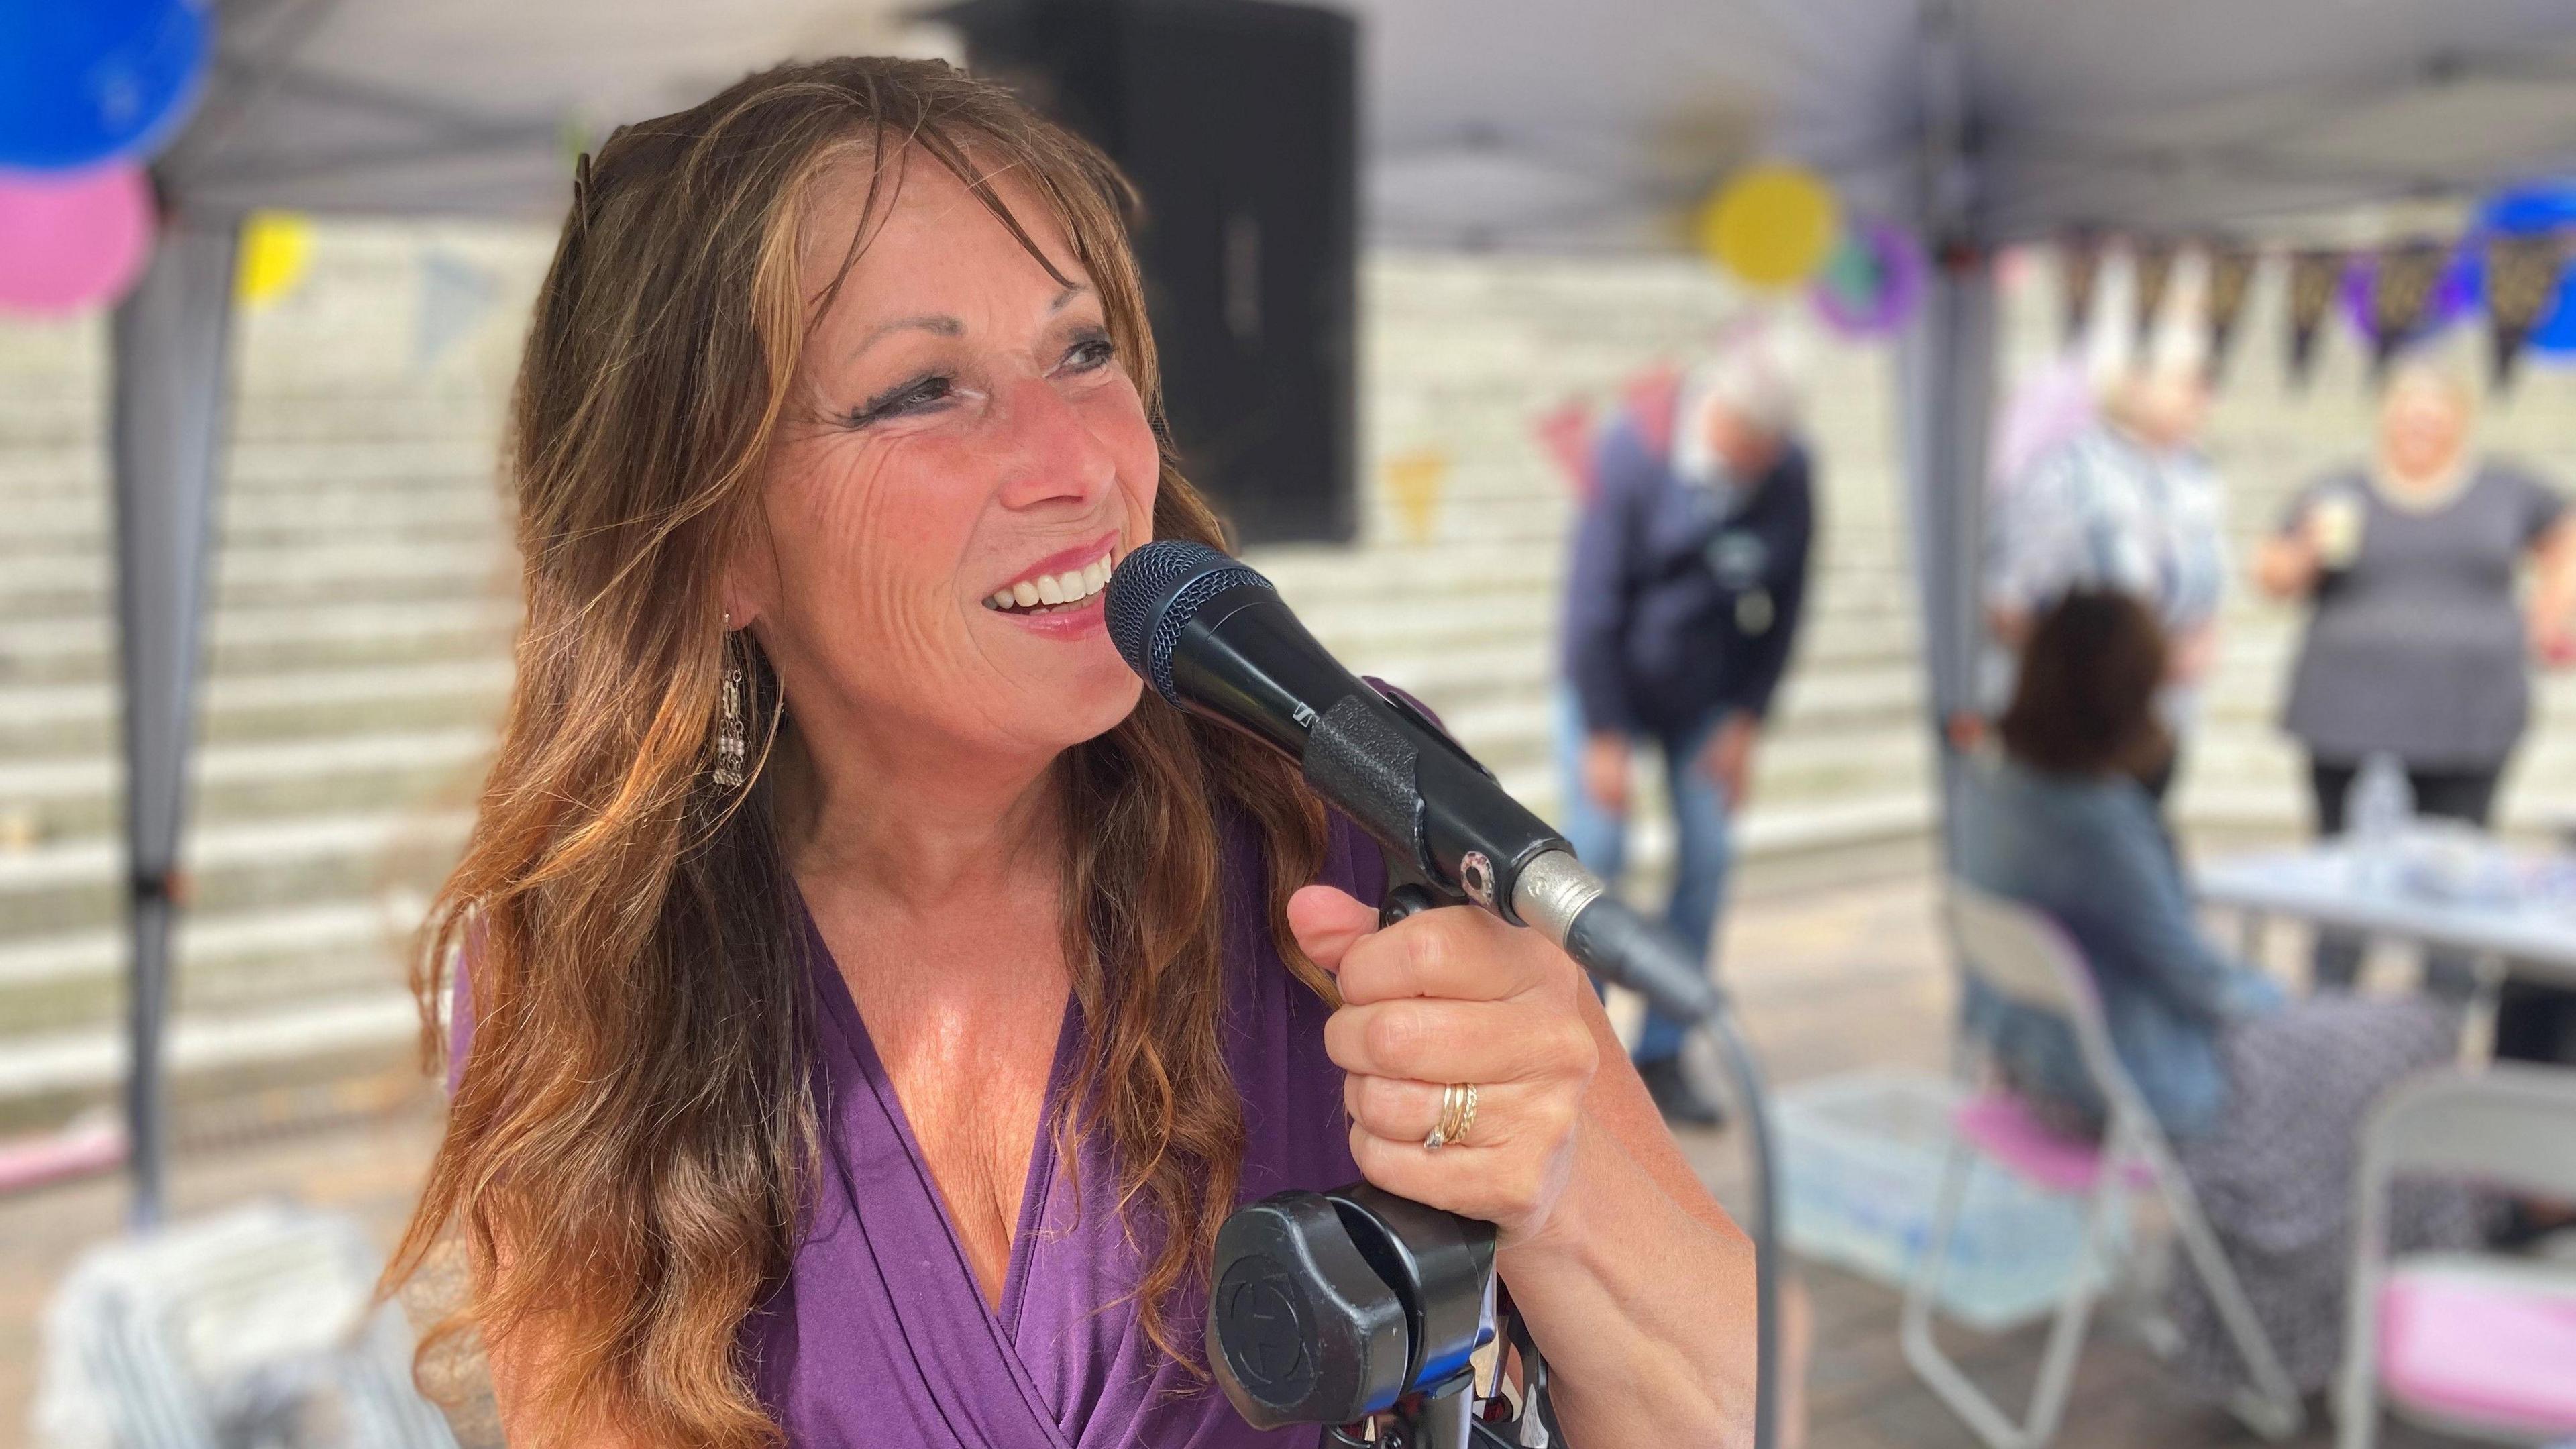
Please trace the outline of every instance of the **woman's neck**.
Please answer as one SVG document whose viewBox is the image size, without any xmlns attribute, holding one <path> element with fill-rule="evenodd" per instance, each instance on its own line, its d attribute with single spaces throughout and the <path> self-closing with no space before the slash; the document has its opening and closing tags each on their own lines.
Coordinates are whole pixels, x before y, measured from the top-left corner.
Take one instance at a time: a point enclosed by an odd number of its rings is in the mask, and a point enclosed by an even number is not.
<svg viewBox="0 0 2576 1449">
<path fill-rule="evenodd" d="M 1062 860 L 1058 781 L 1054 757 L 1002 757 L 959 750 L 948 742 L 837 740 L 823 749 L 791 729 L 780 740 L 780 829 L 791 870 L 808 882 L 828 880 L 907 911 L 934 911 L 961 899 L 992 899 L 997 888 L 1026 883 L 1032 871 L 1052 878 Z"/>
<path fill-rule="evenodd" d="M 2434 511 L 2446 505 L 2460 492 L 2468 477 L 2465 453 L 2457 453 L 2428 467 L 2404 468 L 2384 454 L 2379 457 L 2371 475 L 2376 489 L 2386 501 L 2398 508 L 2416 512 Z"/>
</svg>

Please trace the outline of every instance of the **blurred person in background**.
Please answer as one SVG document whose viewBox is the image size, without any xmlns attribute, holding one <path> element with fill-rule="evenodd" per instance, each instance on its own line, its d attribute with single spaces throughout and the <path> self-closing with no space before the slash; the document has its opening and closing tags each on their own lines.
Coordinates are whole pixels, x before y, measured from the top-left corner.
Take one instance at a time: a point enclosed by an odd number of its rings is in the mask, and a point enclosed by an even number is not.
<svg viewBox="0 0 2576 1449">
<path fill-rule="evenodd" d="M 2083 954 L 2120 1062 L 2166 1133 L 2285 1367 L 2303 1389 L 2321 1389 L 2338 1360 L 2351 1186 L 2359 1128 L 2371 1104 L 2398 1079 L 2456 1057 L 2460 1016 L 2432 998 L 2365 999 L 2344 995 L 2288 1003 L 2275 982 L 2212 944 L 2199 930 L 2190 893 L 2146 786 L 2171 740 L 2156 703 L 2169 669 L 2162 629 L 2149 605 L 2119 592 L 2069 593 L 2031 619 L 2013 699 L 2000 722 L 2001 758 L 1976 776 L 1963 801 L 1961 875 L 1979 887 L 2035 908 L 2059 924 Z M 2069 1135 L 2098 1136 L 2107 1109 L 2064 1019 L 2007 1000 L 1972 983 L 1962 1013 L 2010 1087 Z M 2184 1339 L 2178 1367 L 2215 1397 L 2243 1382 L 2243 1370 L 2196 1275 L 2175 1274 L 2172 1309 Z M 2428 1188 L 2398 1200 L 2392 1239 L 2401 1246 L 2472 1245 L 2482 1226 L 2476 1200 L 2458 1189 Z"/>
<path fill-rule="evenodd" d="M 1985 598 L 1990 628 L 2008 655 L 2022 650 L 2036 610 L 2072 589 L 2113 589 L 2151 603 L 2170 642 L 2170 672 L 2159 706 L 2179 736 L 2197 714 L 2198 687 L 2216 659 L 2218 614 L 2228 573 L 2224 494 L 2219 476 L 2196 445 L 2211 401 L 2201 358 L 2190 348 L 2167 347 L 2143 371 L 2121 371 L 2104 393 L 2099 416 L 2070 439 L 2042 452 L 1991 501 L 1988 517 Z M 2144 783 L 2160 806 L 2178 767 L 2179 749 L 2161 754 Z"/>
<path fill-rule="evenodd" d="M 2479 456 L 2473 446 L 2474 400 L 2468 385 L 2441 367 L 2417 359 L 2396 370 L 2383 394 L 2375 456 L 2321 478 L 2300 493 L 2254 561 L 2254 578 L 2272 598 L 2307 602 L 2310 613 L 2290 684 L 2283 725 L 2306 749 L 2319 834 L 2341 835 L 2355 780 L 2368 759 L 2385 754 L 2404 767 L 2418 814 L 2489 826 L 2499 778 L 2529 722 L 2531 659 L 2560 668 L 2576 663 L 2576 518 L 2559 492 L 2526 471 Z M 2498 1014 L 2499 1053 L 2576 1061 L 2576 995 L 2514 982 Z M 2350 987 L 2363 957 L 2359 938 L 2325 932 L 2317 943 L 2315 971 L 2321 987 Z M 2466 962 L 2436 961 L 2435 980 L 2465 990 Z M 2517 596 L 2518 576 L 2527 563 L 2533 576 L 2527 598 Z"/>
<path fill-rule="evenodd" d="M 1777 339 L 1761 334 L 1739 341 L 1661 389 L 1641 389 L 1595 444 L 1594 491 L 1577 527 L 1565 606 L 1558 733 L 1566 835 L 1582 859 L 1615 882 L 1625 867 L 1634 750 L 1642 743 L 1661 753 L 1677 840 L 1668 924 L 1705 962 L 1714 947 L 1729 866 L 1731 819 L 1747 800 L 1753 752 L 1801 622 L 1816 515 L 1809 455 L 1796 438 L 1799 395 Z M 1640 1073 L 1668 1121 L 1711 1127 L 1723 1118 L 1682 1067 L 1683 1024 L 1651 1011 L 1633 1053 Z"/>
<path fill-rule="evenodd" d="M 1154 348 L 1113 164 L 997 87 L 932 61 L 846 59 L 780 66 L 686 111 L 622 128 L 577 167 L 573 205 L 529 328 L 509 436 L 526 610 L 507 720 L 464 857 L 436 901 L 420 976 L 425 1009 L 452 978 L 451 1097 L 442 1141 L 392 1277 L 454 1240 L 472 1291 L 421 1352 L 478 1333 L 511 1439 L 563 1446 L 981 1445 L 1314 1446 L 1319 1429 L 1252 1430 L 1200 1366 L 1216 1228 L 1245 1199 L 1354 1180 L 1496 1224 L 1500 1276 L 1550 1356 L 1555 1411 L 1576 1443 L 1741 1443 L 1751 1419 L 1753 1255 L 1675 1145 L 1572 959 L 1481 911 L 1436 909 L 1379 930 L 1380 854 L 1267 749 L 1147 695 L 1107 638 L 1101 596 L 1117 559 L 1155 537 L 1217 541 L 1217 521 L 1161 446 Z M 1482 1108 L 1438 1138 L 1450 1084 L 1477 1086 Z"/>
</svg>

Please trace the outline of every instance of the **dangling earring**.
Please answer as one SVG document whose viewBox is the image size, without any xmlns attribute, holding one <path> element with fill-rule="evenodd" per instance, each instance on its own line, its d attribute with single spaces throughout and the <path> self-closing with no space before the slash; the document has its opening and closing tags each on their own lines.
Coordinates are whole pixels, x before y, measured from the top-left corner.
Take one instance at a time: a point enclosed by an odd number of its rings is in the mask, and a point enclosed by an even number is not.
<svg viewBox="0 0 2576 1449">
<path fill-rule="evenodd" d="M 713 784 L 724 789 L 738 789 L 744 785 L 747 756 L 747 739 L 742 704 L 742 672 L 738 666 L 728 664 L 723 682 L 719 732 L 716 744 L 716 761 L 712 774 Z M 725 617 L 725 628 L 730 632 L 729 612 Z"/>
</svg>

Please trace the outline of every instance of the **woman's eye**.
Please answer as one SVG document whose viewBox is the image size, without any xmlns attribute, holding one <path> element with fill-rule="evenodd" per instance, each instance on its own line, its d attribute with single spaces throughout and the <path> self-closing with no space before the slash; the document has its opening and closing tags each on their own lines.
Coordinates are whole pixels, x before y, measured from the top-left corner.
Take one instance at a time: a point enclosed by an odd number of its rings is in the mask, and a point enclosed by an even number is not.
<svg viewBox="0 0 2576 1449">
<path fill-rule="evenodd" d="M 1110 363 L 1116 356 L 1115 343 L 1104 333 L 1092 333 L 1079 338 L 1068 351 L 1063 365 L 1067 370 L 1079 373 L 1093 371 Z"/>
<path fill-rule="evenodd" d="M 845 420 L 850 427 L 865 427 L 875 422 L 929 410 L 948 399 L 952 390 L 951 380 L 945 376 L 935 375 L 914 380 L 876 396 L 852 411 Z"/>
</svg>

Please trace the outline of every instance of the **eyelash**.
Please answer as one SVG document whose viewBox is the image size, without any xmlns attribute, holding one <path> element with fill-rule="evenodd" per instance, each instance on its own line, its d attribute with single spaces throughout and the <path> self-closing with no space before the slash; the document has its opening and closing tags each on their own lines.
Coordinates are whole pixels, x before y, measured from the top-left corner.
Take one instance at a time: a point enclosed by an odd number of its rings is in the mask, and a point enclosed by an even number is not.
<svg viewBox="0 0 2576 1449">
<path fill-rule="evenodd" d="M 889 418 L 911 415 L 947 399 L 952 379 L 940 373 L 911 380 L 858 406 L 846 416 L 845 425 L 861 429 Z M 1077 374 L 1095 372 L 1115 360 L 1115 343 L 1105 332 L 1094 330 L 1078 336 L 1065 356 Z"/>
</svg>

